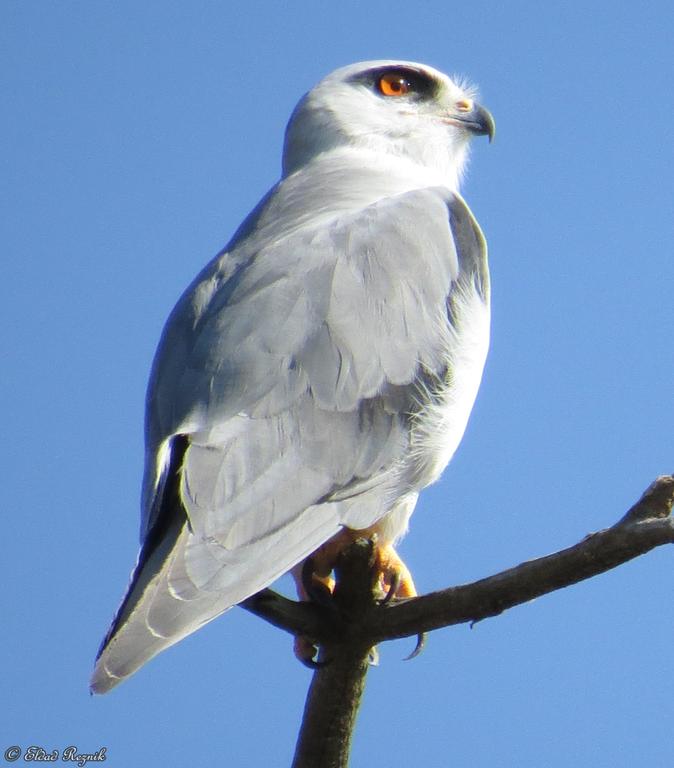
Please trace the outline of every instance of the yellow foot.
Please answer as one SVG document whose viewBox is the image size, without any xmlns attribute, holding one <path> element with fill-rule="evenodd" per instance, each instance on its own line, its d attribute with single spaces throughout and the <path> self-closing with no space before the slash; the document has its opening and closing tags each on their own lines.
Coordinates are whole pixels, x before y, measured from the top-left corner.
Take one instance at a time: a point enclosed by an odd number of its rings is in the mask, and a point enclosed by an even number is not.
<svg viewBox="0 0 674 768">
<path fill-rule="evenodd" d="M 376 582 L 381 597 L 385 603 L 395 598 L 408 598 L 417 596 L 417 592 L 410 572 L 391 544 L 378 544 L 374 531 L 368 529 L 359 531 L 345 528 L 320 547 L 308 558 L 293 569 L 292 573 L 300 600 L 314 600 L 320 602 L 329 597 L 334 589 L 333 570 L 341 553 L 358 538 L 374 538 L 374 563 Z M 316 647 L 307 637 L 296 637 L 294 647 L 296 657 L 306 666 L 315 666 Z"/>
<path fill-rule="evenodd" d="M 410 571 L 398 555 L 393 546 L 389 544 L 381 546 L 375 545 L 375 567 L 378 573 L 379 585 L 381 590 L 385 595 L 384 599 L 387 603 L 391 598 L 404 598 L 417 597 L 417 592 Z"/>
<path fill-rule="evenodd" d="M 417 592 L 410 572 L 391 544 L 381 544 L 376 541 L 376 536 L 372 530 L 353 530 L 345 528 L 320 547 L 308 559 L 294 567 L 292 572 L 299 598 L 304 601 L 315 598 L 315 592 L 332 592 L 334 588 L 333 570 L 341 553 L 357 539 L 374 537 L 375 541 L 375 567 L 377 580 L 381 593 L 388 600 L 394 597 L 405 598 L 417 596 Z"/>
</svg>

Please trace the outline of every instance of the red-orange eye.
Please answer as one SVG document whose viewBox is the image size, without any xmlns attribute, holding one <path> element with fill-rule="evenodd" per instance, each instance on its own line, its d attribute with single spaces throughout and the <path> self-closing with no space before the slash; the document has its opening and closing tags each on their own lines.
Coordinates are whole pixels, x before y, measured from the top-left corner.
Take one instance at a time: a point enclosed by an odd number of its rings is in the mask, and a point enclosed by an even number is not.
<svg viewBox="0 0 674 768">
<path fill-rule="evenodd" d="M 381 77 L 378 84 L 380 92 L 385 96 L 390 97 L 398 97 L 406 95 L 410 91 L 411 87 L 409 81 L 397 73 L 387 73 Z"/>
</svg>

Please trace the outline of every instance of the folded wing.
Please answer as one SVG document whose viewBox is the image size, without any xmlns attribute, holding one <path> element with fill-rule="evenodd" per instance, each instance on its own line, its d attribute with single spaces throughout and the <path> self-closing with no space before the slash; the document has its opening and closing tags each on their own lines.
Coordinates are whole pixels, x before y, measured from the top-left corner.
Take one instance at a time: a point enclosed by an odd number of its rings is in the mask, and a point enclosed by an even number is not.
<svg viewBox="0 0 674 768">
<path fill-rule="evenodd" d="M 103 693 L 161 651 L 287 572 L 344 526 L 360 528 L 374 524 L 398 504 L 416 498 L 410 464 L 414 417 L 433 393 L 428 380 L 448 381 L 448 343 L 457 336 L 442 329 L 451 323 L 451 296 L 457 285 L 469 286 L 487 302 L 486 252 L 480 231 L 462 200 L 445 189 L 425 189 L 394 196 L 314 226 L 300 226 L 275 239 L 243 235 L 228 252 L 213 261 L 183 297 L 170 317 L 158 350 L 148 392 L 147 453 L 141 553 L 128 592 L 101 648 L 91 689 Z M 264 222 L 265 208 L 254 215 Z"/>
</svg>

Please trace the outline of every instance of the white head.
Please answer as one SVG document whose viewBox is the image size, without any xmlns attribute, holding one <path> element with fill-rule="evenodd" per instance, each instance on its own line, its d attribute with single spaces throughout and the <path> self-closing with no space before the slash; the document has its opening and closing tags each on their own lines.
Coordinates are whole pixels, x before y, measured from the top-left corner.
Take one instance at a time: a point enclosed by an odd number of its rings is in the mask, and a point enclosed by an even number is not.
<svg viewBox="0 0 674 768">
<path fill-rule="evenodd" d="M 452 188 L 457 187 L 466 158 L 469 139 L 475 135 L 487 135 L 492 139 L 494 132 L 494 122 L 489 112 L 474 102 L 474 91 L 453 81 L 446 75 L 428 66 L 416 63 L 395 61 L 372 61 L 355 64 L 336 70 L 321 81 L 303 97 L 293 112 L 286 131 L 283 159 L 283 173 L 286 177 L 323 153 L 348 147 L 374 153 L 384 153 L 390 158 L 403 158 L 436 173 Z"/>
</svg>

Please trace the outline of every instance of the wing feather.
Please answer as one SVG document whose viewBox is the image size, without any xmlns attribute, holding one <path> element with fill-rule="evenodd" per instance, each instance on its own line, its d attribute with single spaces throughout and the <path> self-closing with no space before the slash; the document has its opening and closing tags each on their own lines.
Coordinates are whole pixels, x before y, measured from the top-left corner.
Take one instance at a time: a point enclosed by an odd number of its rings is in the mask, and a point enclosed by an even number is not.
<svg viewBox="0 0 674 768">
<path fill-rule="evenodd" d="M 169 319 L 156 357 L 148 391 L 147 452 L 141 556 L 125 601 L 101 650 L 92 685 L 95 691 L 107 690 L 159 652 L 265 586 L 311 553 L 344 525 L 371 526 L 399 502 L 409 515 L 417 493 L 404 471 L 411 451 L 414 415 L 427 388 L 418 384 L 428 372 L 440 380 L 447 372 L 447 334 L 438 333 L 438 323 L 448 323 L 448 298 L 463 272 L 486 271 L 486 251 L 477 226 L 461 198 L 443 189 L 424 189 L 386 198 L 357 211 L 339 214 L 317 226 L 298 226 L 283 237 L 261 237 L 252 224 L 245 225 L 234 249 L 216 258 L 184 295 Z M 262 205 L 278 205 L 279 188 Z M 173 447 L 178 435 L 182 451 L 178 465 Z"/>
</svg>

